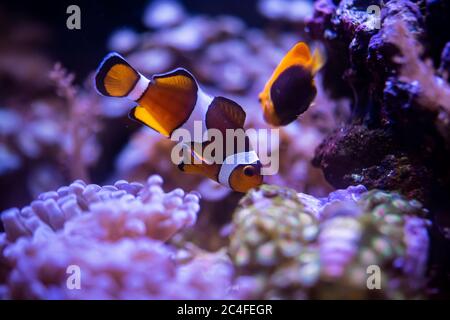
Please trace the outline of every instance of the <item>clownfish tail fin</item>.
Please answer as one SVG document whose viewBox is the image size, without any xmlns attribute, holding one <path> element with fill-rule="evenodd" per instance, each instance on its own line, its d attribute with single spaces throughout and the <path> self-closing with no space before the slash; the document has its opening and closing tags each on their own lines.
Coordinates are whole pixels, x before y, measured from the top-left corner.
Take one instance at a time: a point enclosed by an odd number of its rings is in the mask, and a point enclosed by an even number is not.
<svg viewBox="0 0 450 320">
<path fill-rule="evenodd" d="M 324 55 L 320 49 L 319 48 L 315 48 L 313 54 L 311 58 L 311 66 L 313 74 L 315 74 L 322 68 L 326 61 L 326 59 Z"/>
<path fill-rule="evenodd" d="M 138 88 L 146 85 L 140 83 L 145 81 L 148 86 L 148 80 L 138 72 L 120 55 L 118 53 L 112 52 L 106 56 L 100 64 L 95 75 L 95 86 L 98 92 L 104 96 L 117 97 L 126 97 L 133 100 L 137 100 L 145 88 Z"/>
</svg>

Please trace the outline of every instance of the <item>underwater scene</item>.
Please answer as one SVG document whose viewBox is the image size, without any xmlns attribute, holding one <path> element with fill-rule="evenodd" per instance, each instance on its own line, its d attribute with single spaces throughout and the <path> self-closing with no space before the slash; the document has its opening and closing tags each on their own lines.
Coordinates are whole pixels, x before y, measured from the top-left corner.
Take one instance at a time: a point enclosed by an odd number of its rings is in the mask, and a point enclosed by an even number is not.
<svg viewBox="0 0 450 320">
<path fill-rule="evenodd" d="M 103 1 L 20 1 L 0 3 L 0 300 L 135 300 L 237 300 L 410 299 L 433 300 L 450 298 L 450 0 L 254 0 L 237 1 L 165 0 Z"/>
</svg>

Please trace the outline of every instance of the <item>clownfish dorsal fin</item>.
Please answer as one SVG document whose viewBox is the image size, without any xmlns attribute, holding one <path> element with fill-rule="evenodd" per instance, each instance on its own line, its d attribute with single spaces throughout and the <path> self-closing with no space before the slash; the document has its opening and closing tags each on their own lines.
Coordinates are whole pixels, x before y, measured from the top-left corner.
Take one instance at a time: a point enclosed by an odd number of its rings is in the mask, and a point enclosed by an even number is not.
<svg viewBox="0 0 450 320">
<path fill-rule="evenodd" d="M 213 128 L 218 129 L 223 132 L 227 129 L 234 129 L 243 128 L 245 122 L 246 114 L 242 107 L 235 102 L 229 99 L 220 96 L 214 98 L 207 112 L 206 117 L 206 127 L 209 129 Z"/>
<path fill-rule="evenodd" d="M 179 91 L 189 91 L 191 87 L 195 87 L 196 91 L 198 88 L 197 82 L 193 75 L 190 72 L 183 68 L 178 68 L 173 70 L 166 73 L 154 75 L 152 78 L 152 82 L 159 82 L 161 86 L 174 90 Z"/>
<path fill-rule="evenodd" d="M 169 137 L 175 129 L 179 127 L 188 119 L 194 108 L 197 100 L 198 85 L 194 77 L 185 69 L 179 68 L 167 73 L 153 76 L 146 90 L 137 101 L 139 105 L 130 112 L 130 118 L 148 126 L 167 137 Z"/>
</svg>

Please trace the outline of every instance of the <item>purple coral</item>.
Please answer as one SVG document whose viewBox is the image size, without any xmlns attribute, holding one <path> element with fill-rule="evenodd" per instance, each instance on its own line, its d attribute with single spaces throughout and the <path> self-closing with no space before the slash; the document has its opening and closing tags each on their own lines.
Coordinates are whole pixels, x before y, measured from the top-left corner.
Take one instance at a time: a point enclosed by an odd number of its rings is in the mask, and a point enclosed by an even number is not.
<svg viewBox="0 0 450 320">
<path fill-rule="evenodd" d="M 28 206 L 22 209 L 9 209 L 1 215 L 6 232 L 0 235 L 0 255 L 3 298 L 60 299 L 74 298 L 81 299 L 160 299 L 164 298 L 187 299 L 240 297 L 240 292 L 232 291 L 233 281 L 233 267 L 224 255 L 198 252 L 191 252 L 191 258 L 181 262 L 176 258 L 181 250 L 164 243 L 177 232 L 194 224 L 200 208 L 198 194 L 192 193 L 185 194 L 180 188 L 167 193 L 161 189 L 162 179 L 158 176 L 151 176 L 144 185 L 121 180 L 110 186 L 87 185 L 82 181 L 77 181 L 66 187 L 42 194 Z M 81 273 L 81 289 L 71 289 L 67 284 L 69 266 L 77 266 Z"/>
<path fill-rule="evenodd" d="M 171 237 L 174 233 L 186 226 L 192 226 L 195 222 L 197 213 L 199 209 L 198 198 L 195 194 L 185 194 L 180 188 L 168 193 L 164 193 L 161 188 L 162 180 L 159 176 L 151 176 L 145 186 L 138 183 L 131 183 L 121 180 L 110 186 L 100 186 L 93 184 L 87 185 L 79 179 L 67 187 L 62 187 L 56 191 L 47 192 L 42 194 L 28 206 L 20 210 L 14 208 L 6 211 L 2 215 L 2 220 L 7 234 L 8 240 L 13 241 L 23 236 L 31 236 L 41 228 L 56 231 L 63 229 L 67 233 L 82 234 L 102 240 L 111 240 L 123 237 L 133 237 L 144 236 L 164 241 Z"/>
</svg>

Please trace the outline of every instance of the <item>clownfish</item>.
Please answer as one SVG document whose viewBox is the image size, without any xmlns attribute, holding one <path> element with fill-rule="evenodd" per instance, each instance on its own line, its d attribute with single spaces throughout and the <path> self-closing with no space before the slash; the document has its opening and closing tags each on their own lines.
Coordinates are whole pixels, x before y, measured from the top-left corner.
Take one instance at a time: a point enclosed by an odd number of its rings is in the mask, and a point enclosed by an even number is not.
<svg viewBox="0 0 450 320">
<path fill-rule="evenodd" d="M 227 129 L 242 129 L 247 115 L 240 105 L 229 99 L 220 96 L 214 97 L 209 96 L 199 87 L 198 83 L 192 74 L 183 68 L 178 68 L 167 73 L 154 75 L 149 79 L 142 75 L 117 53 L 111 53 L 104 58 L 95 75 L 95 87 L 100 94 L 105 96 L 130 99 L 138 104 L 129 112 L 129 117 L 155 130 L 164 136 L 170 138 L 176 129 L 183 128 L 188 130 L 194 138 L 190 141 L 183 141 L 190 151 L 188 155 L 190 161 L 183 160 L 177 167 L 184 172 L 203 175 L 238 192 L 245 192 L 262 184 L 261 164 L 256 152 L 252 149 L 247 136 L 245 136 L 245 145 L 230 151 L 224 152 L 222 161 L 214 161 L 204 158 L 196 152 L 196 145 L 203 149 L 212 142 L 203 136 L 197 139 L 194 134 L 194 121 L 200 121 L 204 132 L 209 129 L 218 129 L 225 138 Z"/>
<path fill-rule="evenodd" d="M 276 68 L 262 91 L 259 95 L 259 100 L 263 108 L 264 118 L 266 122 L 274 126 L 283 126 L 288 124 L 297 119 L 299 115 L 306 111 L 317 94 L 317 90 L 314 81 L 314 77 L 324 64 L 324 60 L 317 49 L 311 56 L 309 48 L 305 43 L 299 42 L 287 53 Z"/>
</svg>

